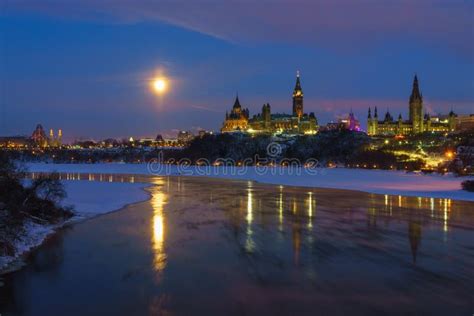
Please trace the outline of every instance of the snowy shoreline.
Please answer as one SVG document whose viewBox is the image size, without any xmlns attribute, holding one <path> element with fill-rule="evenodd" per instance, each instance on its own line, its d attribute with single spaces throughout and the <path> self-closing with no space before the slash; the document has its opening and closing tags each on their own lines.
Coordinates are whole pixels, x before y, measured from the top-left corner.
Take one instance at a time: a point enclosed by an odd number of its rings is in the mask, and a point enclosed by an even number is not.
<svg viewBox="0 0 474 316">
<path fill-rule="evenodd" d="M 22 267 L 24 263 L 21 259 L 26 254 L 42 244 L 46 239 L 55 233 L 57 229 L 104 214 L 119 210 L 130 204 L 141 202 L 150 198 L 150 193 L 144 189 L 152 185 L 147 183 L 124 183 L 112 182 L 68 181 L 63 181 L 68 197 L 61 203 L 65 206 L 73 206 L 75 215 L 70 220 L 54 225 L 40 225 L 29 221 L 25 226 L 26 234 L 19 240 L 15 244 L 16 252 L 15 256 L 0 256 L 0 275 L 6 273 L 16 270 Z"/>
<path fill-rule="evenodd" d="M 451 174 L 444 175 L 432 174 L 428 175 L 398 171 L 336 168 L 325 168 L 314 170 L 312 174 L 303 168 L 273 167 L 208 167 L 202 168 L 194 166 L 183 167 L 179 169 L 174 165 L 154 165 L 150 167 L 146 163 L 136 164 L 112 163 L 88 164 L 64 164 L 30 163 L 25 165 L 30 172 L 50 172 L 73 173 L 112 174 L 172 176 L 202 176 L 223 179 L 246 180 L 269 184 L 359 191 L 370 193 L 435 198 L 446 198 L 464 201 L 474 201 L 474 193 L 461 190 L 461 182 L 474 177 L 456 177 Z"/>
</svg>

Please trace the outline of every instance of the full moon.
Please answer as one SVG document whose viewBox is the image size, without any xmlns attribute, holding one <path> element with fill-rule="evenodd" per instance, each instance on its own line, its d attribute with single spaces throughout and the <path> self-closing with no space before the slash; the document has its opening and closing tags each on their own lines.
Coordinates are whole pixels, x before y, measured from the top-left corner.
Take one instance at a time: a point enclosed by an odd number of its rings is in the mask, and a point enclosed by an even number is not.
<svg viewBox="0 0 474 316">
<path fill-rule="evenodd" d="M 161 93 L 165 92 L 167 84 L 166 83 L 165 79 L 161 78 L 157 79 L 156 78 L 153 82 L 153 86 L 156 92 Z"/>
</svg>

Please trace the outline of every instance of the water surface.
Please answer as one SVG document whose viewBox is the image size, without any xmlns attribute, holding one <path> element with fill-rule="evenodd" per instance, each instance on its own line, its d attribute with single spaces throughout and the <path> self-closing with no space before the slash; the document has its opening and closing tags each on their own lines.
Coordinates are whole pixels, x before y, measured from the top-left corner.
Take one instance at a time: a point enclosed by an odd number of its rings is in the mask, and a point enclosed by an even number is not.
<svg viewBox="0 0 474 316">
<path fill-rule="evenodd" d="M 300 188 L 259 184 L 254 182 L 219 180 L 199 178 L 90 175 L 66 175 L 70 179 L 84 179 L 94 181 L 152 181 L 151 200 L 129 206 L 122 210 L 65 228 L 30 255 L 26 268 L 3 277 L 4 286 L 0 288 L 0 314 L 5 315 L 323 315 L 417 315 L 426 314 L 449 315 L 473 315 L 474 308 L 474 203 L 442 199 L 416 198 L 336 190 Z"/>
</svg>

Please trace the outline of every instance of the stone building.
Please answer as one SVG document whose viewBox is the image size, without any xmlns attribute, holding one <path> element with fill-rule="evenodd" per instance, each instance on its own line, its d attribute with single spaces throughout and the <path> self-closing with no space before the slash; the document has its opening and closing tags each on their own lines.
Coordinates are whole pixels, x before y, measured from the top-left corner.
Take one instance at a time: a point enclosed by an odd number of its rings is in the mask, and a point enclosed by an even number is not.
<svg viewBox="0 0 474 316">
<path fill-rule="evenodd" d="M 367 130 L 368 135 L 402 135 L 415 134 L 425 132 L 453 132 L 456 128 L 456 114 L 452 111 L 447 115 L 431 116 L 427 113 L 423 115 L 423 97 L 420 91 L 418 79 L 416 75 L 415 75 L 413 83 L 412 92 L 409 99 L 409 119 L 404 121 L 400 113 L 396 121 L 387 109 L 382 121 L 379 119 L 377 106 L 374 109 L 373 117 L 370 107 L 368 111 Z"/>
<path fill-rule="evenodd" d="M 261 112 L 250 118 L 248 108 L 243 108 L 237 96 L 232 109 L 230 113 L 226 113 L 226 117 L 220 132 L 235 132 L 258 133 L 272 133 L 305 134 L 313 134 L 317 132 L 318 128 L 318 123 L 314 113 L 304 113 L 303 98 L 303 93 L 299 73 L 297 73 L 296 82 L 292 97 L 292 114 L 276 113 L 272 114 L 271 107 L 269 103 L 263 105 Z"/>
<path fill-rule="evenodd" d="M 474 129 L 474 114 L 471 114 L 467 115 L 460 115 L 456 117 L 456 130 L 463 131 L 473 131 Z"/>
<path fill-rule="evenodd" d="M 38 123 L 30 138 L 34 144 L 35 145 L 39 147 L 60 147 L 62 144 L 62 131 L 63 130 L 59 129 L 57 134 L 55 137 L 53 129 L 50 130 L 49 138 L 46 134 L 42 125 Z"/>
<path fill-rule="evenodd" d="M 246 131 L 248 129 L 248 125 L 249 113 L 248 109 L 243 109 L 240 103 L 239 99 L 237 94 L 233 107 L 230 114 L 226 112 L 225 120 L 221 129 L 222 133 L 223 132 Z"/>
</svg>

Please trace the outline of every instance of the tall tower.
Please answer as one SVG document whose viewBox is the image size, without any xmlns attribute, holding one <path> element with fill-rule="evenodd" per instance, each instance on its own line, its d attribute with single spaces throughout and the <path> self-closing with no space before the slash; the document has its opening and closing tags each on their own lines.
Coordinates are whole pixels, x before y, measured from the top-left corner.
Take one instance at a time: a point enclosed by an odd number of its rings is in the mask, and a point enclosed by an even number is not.
<svg viewBox="0 0 474 316">
<path fill-rule="evenodd" d="M 455 131 L 456 127 L 456 116 L 457 116 L 454 112 L 452 108 L 450 112 L 449 111 L 448 123 L 449 131 L 451 132 Z"/>
<path fill-rule="evenodd" d="M 303 92 L 301 87 L 299 71 L 297 71 L 297 75 L 296 82 L 293 94 L 293 116 L 300 118 L 303 116 Z"/>
<path fill-rule="evenodd" d="M 374 111 L 374 115 L 372 123 L 373 127 L 373 133 L 374 135 L 378 135 L 379 131 L 378 130 L 378 111 L 377 106 L 375 106 Z"/>
<path fill-rule="evenodd" d="M 61 146 L 62 144 L 62 129 L 59 129 L 58 132 L 58 136 L 57 143 L 58 141 L 58 146 Z"/>
<path fill-rule="evenodd" d="M 417 75 L 415 74 L 412 91 L 409 102 L 409 119 L 412 125 L 412 133 L 420 133 L 424 131 L 423 122 L 423 98 L 421 93 L 420 93 Z"/>
<path fill-rule="evenodd" d="M 369 106 L 368 110 L 367 123 L 367 134 L 369 135 L 373 135 L 372 120 L 371 110 Z"/>
<path fill-rule="evenodd" d="M 264 104 L 262 108 L 262 118 L 264 126 L 265 130 L 266 129 L 270 128 L 271 120 L 271 108 L 269 104 L 269 103 L 265 104 Z"/>
<path fill-rule="evenodd" d="M 50 129 L 50 131 L 48 143 L 49 146 L 55 146 L 55 141 L 53 129 Z"/>
</svg>

